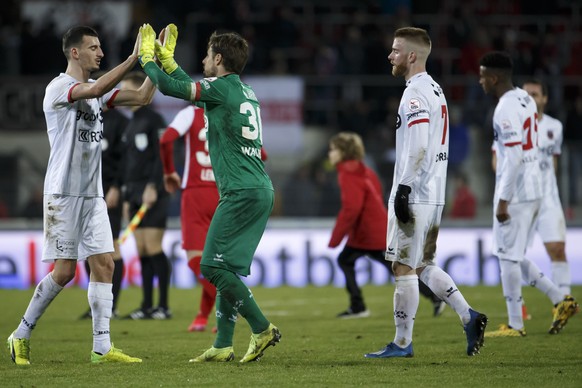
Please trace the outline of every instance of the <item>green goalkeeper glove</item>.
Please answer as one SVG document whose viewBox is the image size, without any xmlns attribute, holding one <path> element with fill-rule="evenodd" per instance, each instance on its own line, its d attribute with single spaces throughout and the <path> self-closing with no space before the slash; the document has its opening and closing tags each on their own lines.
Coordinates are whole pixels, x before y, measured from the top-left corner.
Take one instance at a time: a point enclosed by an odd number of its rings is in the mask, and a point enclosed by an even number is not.
<svg viewBox="0 0 582 388">
<path fill-rule="evenodd" d="M 141 41 L 139 49 L 139 54 L 138 58 L 140 63 L 143 68 L 146 63 L 154 61 L 155 42 L 156 34 L 151 26 L 147 23 L 140 27 Z"/>
<path fill-rule="evenodd" d="M 163 43 L 158 39 L 156 39 L 155 44 L 155 53 L 157 57 L 161 63 L 163 68 L 167 74 L 173 73 L 178 67 L 178 65 L 174 59 L 174 53 L 176 45 L 178 34 L 177 26 L 172 23 L 166 27 L 164 32 Z"/>
</svg>

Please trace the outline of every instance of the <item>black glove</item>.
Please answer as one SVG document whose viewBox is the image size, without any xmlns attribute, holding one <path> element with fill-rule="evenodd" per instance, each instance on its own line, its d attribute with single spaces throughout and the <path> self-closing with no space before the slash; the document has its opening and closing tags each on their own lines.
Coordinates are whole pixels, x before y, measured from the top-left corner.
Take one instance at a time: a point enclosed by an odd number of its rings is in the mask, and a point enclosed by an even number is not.
<svg viewBox="0 0 582 388">
<path fill-rule="evenodd" d="M 409 195 L 412 189 L 408 186 L 399 184 L 397 190 L 394 203 L 394 208 L 396 216 L 402 223 L 406 223 L 410 220 L 411 216 L 408 203 L 409 201 Z"/>
</svg>

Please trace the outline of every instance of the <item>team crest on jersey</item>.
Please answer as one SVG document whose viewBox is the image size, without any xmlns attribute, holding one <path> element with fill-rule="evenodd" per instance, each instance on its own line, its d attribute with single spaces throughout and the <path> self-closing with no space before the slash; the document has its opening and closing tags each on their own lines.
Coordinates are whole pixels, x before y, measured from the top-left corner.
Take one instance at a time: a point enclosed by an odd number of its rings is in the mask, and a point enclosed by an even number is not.
<svg viewBox="0 0 582 388">
<path fill-rule="evenodd" d="M 216 81 L 217 77 L 209 77 L 201 80 L 200 83 L 206 90 L 210 89 L 210 82 Z"/>
<path fill-rule="evenodd" d="M 409 108 L 412 112 L 413 111 L 420 109 L 420 101 L 417 99 L 410 99 L 409 104 Z"/>
<path fill-rule="evenodd" d="M 146 134 L 142 133 L 141 134 L 137 134 L 134 139 L 134 142 L 136 147 L 139 151 L 143 151 L 147 148 L 148 144 L 148 138 Z"/>
<path fill-rule="evenodd" d="M 551 140 L 554 138 L 554 134 L 552 130 L 549 130 L 547 133 L 548 138 Z"/>
</svg>

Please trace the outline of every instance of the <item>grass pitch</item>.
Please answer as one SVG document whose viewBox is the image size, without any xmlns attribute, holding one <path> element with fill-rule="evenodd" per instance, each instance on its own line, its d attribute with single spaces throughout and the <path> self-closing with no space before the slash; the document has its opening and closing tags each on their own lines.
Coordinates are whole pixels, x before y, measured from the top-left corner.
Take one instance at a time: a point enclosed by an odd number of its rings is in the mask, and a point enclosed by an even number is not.
<svg viewBox="0 0 582 388">
<path fill-rule="evenodd" d="M 90 364 L 91 338 L 91 322 L 77 320 L 87 307 L 86 290 L 73 287 L 65 289 L 56 299 L 39 322 L 31 339 L 31 365 L 23 368 L 13 364 L 5 346 L 0 359 L 0 387 L 192 387 L 215 386 L 252 387 L 331 387 L 356 386 L 379 387 L 393 386 L 428 387 L 579 387 L 582 381 L 582 314 L 574 316 L 559 335 L 547 335 L 551 319 L 551 303 L 539 291 L 524 286 L 524 297 L 533 320 L 526 321 L 527 337 L 486 339 L 485 346 L 476 357 L 465 356 L 466 340 L 459 319 L 449 306 L 439 318 L 432 317 L 432 305 L 422 297 L 415 323 L 414 338 L 415 357 L 406 359 L 364 359 L 364 353 L 379 350 L 394 338 L 394 325 L 391 313 L 393 286 L 364 286 L 364 295 L 372 317 L 362 319 L 340 320 L 334 316 L 347 307 L 348 299 L 345 290 L 331 287 L 281 288 L 253 288 L 254 295 L 268 318 L 281 329 L 283 338 L 277 346 L 267 349 L 260 362 L 240 365 L 238 361 L 246 352 L 251 332 L 245 320 L 240 317 L 235 334 L 235 362 L 188 364 L 189 360 L 212 345 L 214 336 L 209 330 L 202 333 L 187 333 L 187 328 L 197 309 L 201 288 L 192 290 L 172 289 L 170 297 L 174 317 L 167 321 L 138 321 L 112 320 L 112 339 L 116 346 L 131 355 L 143 358 L 143 364 L 116 364 L 94 365 Z M 491 331 L 506 321 L 506 310 L 500 287 L 459 287 L 472 306 L 488 315 Z M 32 290 L 0 290 L 0 337 L 3 342 L 16 327 L 33 292 Z M 141 290 L 136 287 L 122 290 L 119 309 L 125 315 L 139 305 Z M 574 287 L 573 294 L 581 299 L 582 287 Z"/>
</svg>

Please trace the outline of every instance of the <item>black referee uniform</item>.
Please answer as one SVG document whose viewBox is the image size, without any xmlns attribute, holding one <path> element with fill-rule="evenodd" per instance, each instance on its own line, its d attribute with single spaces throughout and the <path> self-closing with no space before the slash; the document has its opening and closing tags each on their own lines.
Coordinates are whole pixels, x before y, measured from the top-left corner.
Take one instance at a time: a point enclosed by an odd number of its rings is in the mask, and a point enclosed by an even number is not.
<svg viewBox="0 0 582 388">
<path fill-rule="evenodd" d="M 157 200 L 154 204 L 146 213 L 138 228 L 166 228 L 170 197 L 163 187 L 163 170 L 159 150 L 159 137 L 167 127 L 161 115 L 148 106 L 144 106 L 135 111 L 126 128 L 123 139 L 125 145 L 124 154 L 125 173 L 124 178 L 124 200 L 129 203 L 130 219 L 136 214 L 142 204 L 142 196 L 147 184 L 154 184 L 157 192 Z M 171 317 L 168 306 L 168 295 L 171 267 L 169 262 L 163 251 L 158 252 L 149 252 L 140 256 L 142 276 L 143 302 L 140 308 L 127 316 L 132 319 L 147 319 L 151 318 L 166 319 Z M 153 309 L 153 283 L 154 277 L 158 277 L 159 291 L 159 303 L 157 308 Z"/>
</svg>

